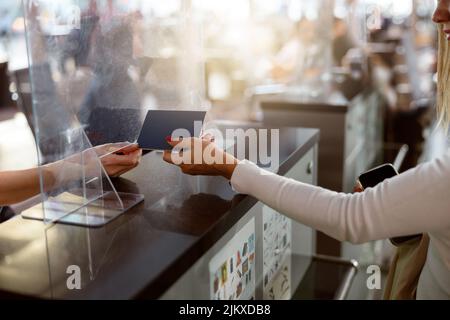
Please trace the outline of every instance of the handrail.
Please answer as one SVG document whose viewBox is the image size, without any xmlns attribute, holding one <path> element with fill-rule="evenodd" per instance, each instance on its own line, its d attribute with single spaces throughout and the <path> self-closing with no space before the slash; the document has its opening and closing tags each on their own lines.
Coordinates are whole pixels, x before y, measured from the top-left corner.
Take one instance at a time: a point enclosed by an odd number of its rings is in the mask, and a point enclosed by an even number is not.
<svg viewBox="0 0 450 320">
<path fill-rule="evenodd" d="M 335 300 L 344 300 L 347 296 L 350 290 L 352 282 L 357 272 L 359 264 L 356 260 L 352 259 L 349 260 L 337 257 L 321 255 L 316 255 L 312 257 L 314 259 L 339 264 L 343 264 L 349 266 L 349 269 L 345 275 L 344 279 L 338 288 L 334 297 Z"/>
</svg>

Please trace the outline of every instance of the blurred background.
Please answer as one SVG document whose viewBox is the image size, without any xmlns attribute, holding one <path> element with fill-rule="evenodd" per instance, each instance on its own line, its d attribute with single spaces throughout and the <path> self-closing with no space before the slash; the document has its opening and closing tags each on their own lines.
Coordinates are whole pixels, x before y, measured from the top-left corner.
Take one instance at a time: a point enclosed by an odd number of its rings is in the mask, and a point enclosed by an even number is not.
<svg viewBox="0 0 450 320">
<path fill-rule="evenodd" d="M 430 18 L 435 2 L 431 0 L 378 1 L 372 0 L 322 0 L 318 1 L 286 0 L 232 0 L 228 1 L 182 0 L 159 1 L 65 0 L 61 1 L 40 1 L 40 20 L 46 28 L 45 32 L 54 46 L 47 51 L 53 51 L 58 67 L 53 69 L 53 79 L 61 79 L 73 86 L 89 82 L 89 70 L 94 68 L 86 61 L 92 46 L 85 45 L 84 51 L 79 49 L 83 44 L 70 42 L 73 32 L 64 29 L 64 23 L 74 6 L 80 10 L 81 32 L 90 37 L 93 23 L 88 19 L 98 16 L 102 19 L 120 15 L 133 15 L 133 33 L 133 54 L 141 59 L 138 67 L 127 65 L 132 80 L 139 90 L 142 108 L 207 108 L 214 118 L 257 121 L 265 121 L 261 104 L 280 95 L 289 96 L 298 101 L 322 102 L 333 95 L 338 102 L 350 101 L 365 91 L 378 91 L 388 113 L 389 122 L 385 123 L 385 129 L 399 125 L 396 113 L 409 113 L 418 108 L 425 114 L 424 104 L 433 108 L 431 101 L 434 97 L 436 60 L 436 30 Z M 33 150 L 27 123 L 32 125 L 31 87 L 29 77 L 23 8 L 21 0 L 5 0 L 0 3 L 0 113 L 2 144 L 8 140 L 12 145 L 1 150 Z M 78 94 L 66 99 L 75 108 L 82 108 L 82 95 Z M 385 139 L 401 139 L 402 132 L 385 131 Z M 24 160 L 23 166 L 32 165 L 35 160 L 32 151 Z M 179 21 L 188 17 L 193 21 L 190 31 Z M 3 151 L 0 169 L 10 167 Z M 22 143 L 28 148 L 18 148 Z M 184 60 L 178 58 L 184 53 Z"/>
<path fill-rule="evenodd" d="M 374 165 L 397 160 L 401 171 L 441 154 L 447 146 L 446 134 L 435 129 L 435 107 L 437 31 L 430 18 L 436 4 L 433 0 L 185 0 L 26 0 L 24 6 L 20 0 L 2 0 L 0 4 L 0 170 L 28 168 L 45 159 L 46 143 L 36 148 L 36 139 L 46 127 L 36 114 L 46 108 L 53 123 L 63 121 L 58 112 L 62 111 L 84 127 L 93 144 L 134 139 L 141 118 L 126 118 L 126 110 L 171 109 L 208 110 L 209 120 L 261 122 L 274 126 L 312 127 L 321 129 L 318 184 L 336 191 L 350 192 L 357 176 Z M 362 264 L 377 262 L 386 266 L 390 251 L 385 241 L 359 246 L 341 245 L 322 235 L 318 240 L 318 252 L 358 259 Z M 43 108 L 38 94 L 51 83 L 54 93 Z M 41 77 L 35 68 L 44 63 L 48 66 L 48 78 Z M 353 288 L 355 297 L 366 295 L 363 286 Z M 112 131 L 127 133 L 110 136 Z"/>
</svg>

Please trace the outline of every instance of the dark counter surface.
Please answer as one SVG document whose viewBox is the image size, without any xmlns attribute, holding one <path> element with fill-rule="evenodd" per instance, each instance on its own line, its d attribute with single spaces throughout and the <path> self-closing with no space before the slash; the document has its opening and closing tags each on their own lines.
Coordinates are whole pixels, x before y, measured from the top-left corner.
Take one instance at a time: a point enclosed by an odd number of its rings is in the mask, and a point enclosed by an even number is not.
<svg viewBox="0 0 450 320">
<path fill-rule="evenodd" d="M 293 94 L 285 93 L 273 95 L 266 97 L 260 101 L 260 106 L 263 111 L 272 111 L 289 110 L 296 111 L 298 110 L 320 112 L 332 112 L 345 113 L 351 107 L 351 103 L 339 92 L 335 92 L 327 96 L 318 98 L 305 98 L 301 96 Z"/>
<path fill-rule="evenodd" d="M 159 153 L 151 153 L 144 156 L 139 167 L 113 182 L 119 191 L 145 194 L 145 200 L 104 227 L 98 228 L 88 228 L 59 224 L 48 226 L 42 222 L 23 219 L 18 216 L 0 225 L 0 296 L 23 295 L 48 298 L 118 299 L 137 298 L 158 298 L 258 202 L 255 198 L 243 195 L 237 195 L 225 179 L 218 177 L 193 177 L 182 174 L 178 168 L 165 163 Z M 310 129 L 282 128 L 280 132 L 280 161 L 279 174 L 284 175 L 319 139 L 318 130 Z M 66 283 L 69 276 L 66 272 L 69 265 L 80 265 L 82 277 L 82 290 L 68 290 Z"/>
</svg>

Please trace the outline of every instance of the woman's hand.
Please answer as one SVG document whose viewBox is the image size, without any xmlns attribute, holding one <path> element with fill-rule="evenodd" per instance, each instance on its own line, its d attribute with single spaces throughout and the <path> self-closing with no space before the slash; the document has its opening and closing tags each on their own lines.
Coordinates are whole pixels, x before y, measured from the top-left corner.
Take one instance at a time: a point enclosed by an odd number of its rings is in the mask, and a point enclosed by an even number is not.
<svg viewBox="0 0 450 320">
<path fill-rule="evenodd" d="M 360 182 L 358 181 L 357 180 L 354 186 L 353 191 L 355 193 L 363 192 L 364 190 L 364 189 Z"/>
<path fill-rule="evenodd" d="M 142 151 L 137 144 L 123 143 L 111 143 L 90 148 L 47 166 L 55 180 L 55 184 L 62 184 L 76 180 L 83 176 L 92 177 L 99 175 L 99 164 L 99 158 L 107 174 L 111 177 L 118 177 L 136 167 L 140 162 Z"/>
<path fill-rule="evenodd" d="M 167 140 L 169 145 L 173 146 L 173 150 L 167 150 L 164 152 L 163 159 L 167 162 L 179 166 L 184 174 L 199 175 L 222 176 L 228 179 L 230 179 L 238 163 L 238 160 L 215 145 L 211 137 L 195 138 L 190 138 L 173 141 L 168 136 Z"/>
<path fill-rule="evenodd" d="M 108 175 L 112 177 L 117 177 L 126 172 L 136 167 L 141 159 L 142 151 L 137 144 L 129 145 L 123 148 L 123 144 L 109 144 L 89 149 L 53 163 L 47 164 L 40 167 L 26 170 L 4 172 L 0 172 L 0 205 L 9 205 L 23 201 L 36 195 L 42 192 L 41 187 L 41 182 L 46 192 L 58 187 L 62 187 L 66 184 L 74 181 L 78 181 L 85 176 L 98 176 L 100 167 L 97 156 L 99 157 Z"/>
</svg>

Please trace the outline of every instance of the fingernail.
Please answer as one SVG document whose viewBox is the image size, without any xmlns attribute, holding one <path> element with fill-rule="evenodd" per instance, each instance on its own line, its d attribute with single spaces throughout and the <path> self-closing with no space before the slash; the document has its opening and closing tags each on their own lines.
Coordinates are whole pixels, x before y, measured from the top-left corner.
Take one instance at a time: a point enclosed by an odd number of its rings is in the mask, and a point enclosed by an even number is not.
<svg viewBox="0 0 450 320">
<path fill-rule="evenodd" d="M 171 142 L 172 140 L 171 136 L 166 136 L 166 141 Z"/>
</svg>

